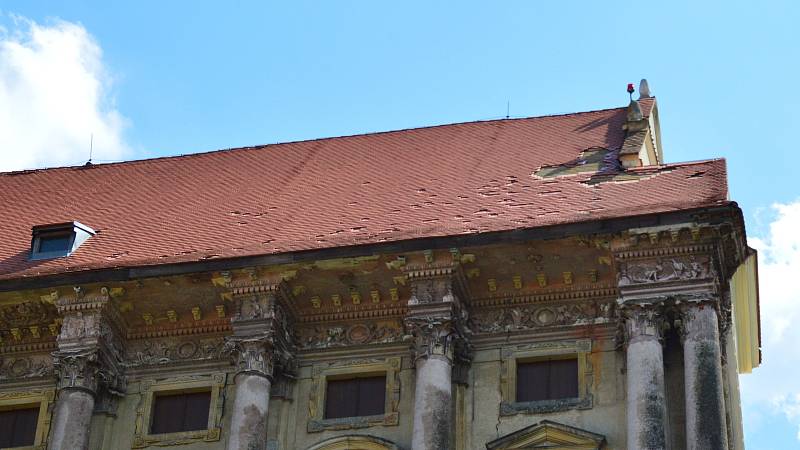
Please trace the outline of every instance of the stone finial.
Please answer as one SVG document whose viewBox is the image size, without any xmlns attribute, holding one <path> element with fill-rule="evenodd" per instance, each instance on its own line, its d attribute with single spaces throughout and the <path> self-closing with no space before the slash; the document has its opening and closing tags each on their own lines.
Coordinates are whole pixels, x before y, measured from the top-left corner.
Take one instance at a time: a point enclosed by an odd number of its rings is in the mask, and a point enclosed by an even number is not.
<svg viewBox="0 0 800 450">
<path fill-rule="evenodd" d="M 646 79 L 642 79 L 640 82 L 639 89 L 639 99 L 646 98 L 651 98 L 652 96 Z"/>
<path fill-rule="evenodd" d="M 627 110 L 627 122 L 635 122 L 643 120 L 643 114 L 641 108 L 637 100 L 631 100 Z"/>
</svg>

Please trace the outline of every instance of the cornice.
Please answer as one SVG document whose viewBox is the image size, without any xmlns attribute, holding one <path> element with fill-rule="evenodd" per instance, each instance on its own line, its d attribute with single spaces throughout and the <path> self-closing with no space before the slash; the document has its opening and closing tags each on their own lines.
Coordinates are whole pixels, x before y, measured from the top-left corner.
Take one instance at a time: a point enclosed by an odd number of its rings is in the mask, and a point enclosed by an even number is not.
<svg viewBox="0 0 800 450">
<path fill-rule="evenodd" d="M 616 286 L 610 283 L 598 283 L 590 287 L 582 286 L 571 288 L 552 289 L 541 293 L 529 294 L 510 294 L 473 299 L 471 305 L 474 309 L 511 305 L 534 304 L 549 302 L 594 299 L 601 298 L 615 298 L 619 296 L 619 291 Z"/>
</svg>

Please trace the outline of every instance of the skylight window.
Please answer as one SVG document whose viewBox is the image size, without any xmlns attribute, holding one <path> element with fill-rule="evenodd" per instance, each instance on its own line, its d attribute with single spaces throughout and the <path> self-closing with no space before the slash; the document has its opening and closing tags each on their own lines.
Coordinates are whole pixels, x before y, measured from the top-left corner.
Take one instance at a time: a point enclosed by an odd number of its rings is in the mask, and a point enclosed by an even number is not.
<svg viewBox="0 0 800 450">
<path fill-rule="evenodd" d="M 64 223 L 34 226 L 32 230 L 32 238 L 30 259 L 35 260 L 56 258 L 69 256 L 84 242 L 90 237 L 96 234 L 94 230 L 78 222 L 73 221 Z"/>
</svg>

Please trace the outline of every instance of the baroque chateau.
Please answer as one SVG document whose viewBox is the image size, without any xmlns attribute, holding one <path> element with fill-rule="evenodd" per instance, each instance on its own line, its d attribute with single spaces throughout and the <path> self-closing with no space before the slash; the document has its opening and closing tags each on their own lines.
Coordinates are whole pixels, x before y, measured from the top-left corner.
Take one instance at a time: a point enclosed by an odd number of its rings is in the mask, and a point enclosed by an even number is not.
<svg viewBox="0 0 800 450">
<path fill-rule="evenodd" d="M 743 443 L 738 377 L 761 363 L 756 254 L 747 244 L 743 212 L 729 197 L 724 159 L 665 164 L 657 103 L 643 79 L 638 96 L 624 107 L 562 115 L 474 122 L 235 149 L 183 156 L 0 174 L 0 448 L 82 450 L 158 448 L 256 450 L 742 449 Z"/>
</svg>

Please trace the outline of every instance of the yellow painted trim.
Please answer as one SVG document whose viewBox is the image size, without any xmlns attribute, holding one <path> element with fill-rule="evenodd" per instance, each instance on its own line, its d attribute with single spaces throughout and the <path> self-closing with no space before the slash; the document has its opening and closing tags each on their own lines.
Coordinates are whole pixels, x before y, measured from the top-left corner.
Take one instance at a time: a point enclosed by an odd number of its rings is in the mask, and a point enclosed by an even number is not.
<svg viewBox="0 0 800 450">
<path fill-rule="evenodd" d="M 730 280 L 731 300 L 735 325 L 739 373 L 751 373 L 752 369 L 760 366 L 760 345 L 759 336 L 760 326 L 758 314 L 758 301 L 757 253 L 753 252 L 739 267 Z"/>
<path fill-rule="evenodd" d="M 45 450 L 50 429 L 52 416 L 51 415 L 52 405 L 55 399 L 55 389 L 51 388 L 43 389 L 29 389 L 22 391 L 0 392 L 0 410 L 4 410 L 31 407 L 39 407 L 39 412 L 34 441 L 33 446 L 18 447 L 14 447 L 15 450 L 26 450 L 30 449 L 41 450 Z"/>
</svg>

